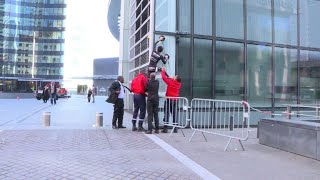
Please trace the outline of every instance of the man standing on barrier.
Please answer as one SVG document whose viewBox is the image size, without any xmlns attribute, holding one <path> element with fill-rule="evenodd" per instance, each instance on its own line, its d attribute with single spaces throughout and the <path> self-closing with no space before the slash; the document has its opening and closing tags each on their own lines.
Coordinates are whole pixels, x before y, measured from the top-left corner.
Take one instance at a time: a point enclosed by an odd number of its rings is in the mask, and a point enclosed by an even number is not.
<svg viewBox="0 0 320 180">
<path fill-rule="evenodd" d="M 163 66 L 161 75 L 163 80 L 167 85 L 166 96 L 169 97 L 179 97 L 179 94 L 181 86 L 181 80 L 180 76 L 176 75 L 172 78 L 171 78 L 166 75 L 165 66 L 164 68 Z M 164 127 L 162 131 L 163 133 L 167 133 L 167 124 L 169 123 L 169 119 L 170 113 L 172 114 L 173 118 L 173 125 L 178 125 L 176 122 L 177 118 L 178 104 L 177 105 L 178 99 L 176 98 L 169 98 L 168 100 L 167 98 L 164 104 L 164 120 L 163 118 L 164 123 Z M 174 128 L 174 133 L 177 133 L 177 128 Z"/>
<path fill-rule="evenodd" d="M 156 48 L 155 49 L 156 45 L 160 42 L 163 42 L 165 39 L 165 37 L 161 35 L 159 38 L 159 39 L 155 44 L 153 49 L 154 49 L 152 53 L 149 61 L 148 70 L 148 77 L 151 75 L 149 74 L 157 71 L 157 69 L 161 70 L 161 68 L 158 68 L 157 65 L 160 60 L 164 63 L 162 64 L 166 64 L 166 63 L 169 59 L 170 58 L 168 54 L 163 55 L 160 53 L 162 53 L 164 49 L 163 46 L 159 46 Z"/>
<path fill-rule="evenodd" d="M 147 98 L 148 96 L 147 103 L 148 121 L 148 131 L 145 133 L 150 134 L 152 134 L 152 128 L 153 130 L 152 122 L 154 118 L 155 129 L 154 133 L 159 133 L 159 119 L 158 115 L 159 97 L 158 93 L 159 89 L 159 81 L 154 78 L 156 77 L 155 73 L 152 73 L 151 72 L 149 81 L 147 83 L 145 90 L 147 93 Z"/>
<path fill-rule="evenodd" d="M 134 94 L 133 98 L 134 104 L 134 109 L 132 121 L 133 126 L 132 127 L 132 131 L 144 131 L 143 124 L 145 118 L 146 110 L 146 99 L 145 88 L 147 83 L 147 79 L 145 75 L 145 73 L 140 73 L 132 80 L 131 89 L 131 90 Z M 137 119 L 138 115 L 139 112 L 138 126 L 138 129 L 136 126 Z M 139 111 L 139 109 L 140 110 L 140 114 Z"/>
</svg>

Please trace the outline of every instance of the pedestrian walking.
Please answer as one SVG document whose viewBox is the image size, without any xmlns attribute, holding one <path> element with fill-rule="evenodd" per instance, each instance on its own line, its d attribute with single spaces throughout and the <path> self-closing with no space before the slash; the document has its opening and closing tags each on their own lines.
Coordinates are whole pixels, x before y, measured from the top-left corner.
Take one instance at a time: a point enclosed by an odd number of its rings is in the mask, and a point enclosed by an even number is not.
<svg viewBox="0 0 320 180">
<path fill-rule="evenodd" d="M 123 76 L 118 76 L 117 80 L 114 82 L 112 84 L 109 89 L 110 94 L 107 100 L 107 102 L 113 103 L 114 105 L 114 109 L 112 121 L 112 128 L 115 129 L 122 128 L 126 128 L 123 124 L 124 106 L 125 89 L 123 85 L 124 80 Z"/>
<path fill-rule="evenodd" d="M 92 103 L 96 102 L 95 101 L 95 97 L 97 93 L 97 89 L 93 84 L 92 89 Z"/>
<path fill-rule="evenodd" d="M 158 93 L 159 91 L 159 81 L 154 78 L 156 77 L 155 73 L 152 73 L 151 72 L 149 81 L 148 81 L 146 86 L 145 91 L 147 94 L 147 103 L 148 121 L 148 131 L 145 133 L 150 134 L 152 134 L 153 124 L 152 126 L 152 121 L 154 121 L 155 133 L 159 133 L 159 119 L 158 115 L 159 97 Z"/>
<path fill-rule="evenodd" d="M 92 93 L 92 90 L 89 88 L 87 95 L 88 102 L 90 102 Z"/>
<path fill-rule="evenodd" d="M 144 131 L 143 124 L 145 118 L 146 110 L 146 98 L 145 89 L 147 81 L 147 79 L 144 73 L 139 73 L 132 81 L 131 86 L 131 90 L 134 94 L 133 96 L 134 106 L 134 110 L 132 120 L 132 131 Z M 138 128 L 136 127 L 136 123 L 138 120 Z M 137 118 L 139 114 L 139 119 L 137 119 Z"/>
<path fill-rule="evenodd" d="M 50 87 L 50 100 L 51 104 L 56 104 L 57 96 L 57 85 L 53 82 L 51 82 Z"/>
<path fill-rule="evenodd" d="M 47 86 L 45 86 L 43 92 L 42 96 L 44 104 L 45 102 L 46 104 L 50 96 L 49 87 Z"/>
<path fill-rule="evenodd" d="M 180 76 L 176 75 L 172 78 L 171 78 L 166 75 L 166 70 L 163 66 L 161 75 L 163 80 L 167 85 L 166 94 L 166 96 L 171 97 L 178 97 L 179 95 L 180 90 L 181 86 L 181 80 Z M 177 117 L 177 112 L 176 112 L 178 108 L 177 105 L 177 98 L 169 98 L 171 99 L 167 99 L 164 104 L 164 117 L 163 119 L 164 123 L 164 127 L 162 131 L 163 133 L 167 133 L 167 125 L 165 125 L 169 123 L 169 118 L 170 114 L 172 114 L 173 120 L 173 125 L 177 125 L 176 121 Z M 177 128 L 174 128 L 174 133 L 177 133 Z"/>
</svg>

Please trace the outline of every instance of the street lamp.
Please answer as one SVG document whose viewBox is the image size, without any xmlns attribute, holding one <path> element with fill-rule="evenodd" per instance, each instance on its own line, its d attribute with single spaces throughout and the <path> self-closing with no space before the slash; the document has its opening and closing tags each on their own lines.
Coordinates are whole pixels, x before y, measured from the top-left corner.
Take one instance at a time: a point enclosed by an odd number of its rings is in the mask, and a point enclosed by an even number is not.
<svg viewBox="0 0 320 180">
<path fill-rule="evenodd" d="M 32 75 L 32 78 L 34 78 L 34 72 L 35 58 L 35 42 L 36 32 L 33 32 L 33 49 L 32 64 L 32 73 L 31 71 Z"/>
</svg>

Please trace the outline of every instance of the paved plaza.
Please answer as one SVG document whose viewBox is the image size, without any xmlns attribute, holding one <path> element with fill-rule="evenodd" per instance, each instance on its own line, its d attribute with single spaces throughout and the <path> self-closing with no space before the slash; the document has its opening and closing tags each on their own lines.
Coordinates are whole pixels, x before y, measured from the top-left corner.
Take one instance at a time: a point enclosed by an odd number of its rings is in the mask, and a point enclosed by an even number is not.
<svg viewBox="0 0 320 180">
<path fill-rule="evenodd" d="M 142 132 L 131 132 L 131 114 L 125 112 L 125 123 L 126 129 L 111 130 L 112 106 L 105 102 L 106 97 L 96 97 L 96 103 L 88 103 L 85 96 L 74 96 L 69 99 L 59 99 L 56 105 L 46 104 L 35 99 L 0 99 L 0 179 L 99 179 L 195 179 L 253 179 L 303 179 L 320 180 L 320 162 L 312 159 L 290 153 L 265 146 L 259 144 L 256 135 L 256 128 L 251 129 L 250 138 L 243 143 L 246 151 L 242 151 L 239 144 L 234 140 L 227 151 L 223 151 L 228 139 L 211 135 L 207 135 L 208 142 L 206 142 L 201 134 L 196 134 L 191 142 L 188 142 L 193 130 L 189 129 L 182 130 L 187 137 L 182 136 L 181 130 L 176 134 L 157 134 L 147 135 Z M 42 112 L 51 112 L 51 127 L 41 127 Z M 101 129 L 95 127 L 96 112 L 103 112 L 104 125 Z"/>
</svg>

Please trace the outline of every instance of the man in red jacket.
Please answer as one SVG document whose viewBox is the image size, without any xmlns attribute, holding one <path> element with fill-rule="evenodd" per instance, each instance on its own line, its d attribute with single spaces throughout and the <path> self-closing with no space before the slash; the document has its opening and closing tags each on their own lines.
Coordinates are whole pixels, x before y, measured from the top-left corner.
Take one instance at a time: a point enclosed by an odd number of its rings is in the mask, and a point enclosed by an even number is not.
<svg viewBox="0 0 320 180">
<path fill-rule="evenodd" d="M 131 90 L 134 94 L 133 101 L 134 99 L 134 109 L 132 121 L 133 126 L 132 127 L 132 131 L 144 131 L 144 129 L 142 126 L 145 118 L 146 112 L 146 99 L 145 88 L 147 83 L 147 79 L 145 74 L 144 73 L 140 73 L 132 80 L 131 89 Z M 139 110 L 140 110 L 138 122 L 138 129 L 136 126 L 137 119 Z"/>
<path fill-rule="evenodd" d="M 172 78 L 171 78 L 166 75 L 166 70 L 163 66 L 161 75 L 163 80 L 167 85 L 166 96 L 169 97 L 179 97 L 179 94 L 181 86 L 181 78 L 177 75 Z M 164 124 L 166 124 L 168 124 L 169 120 L 170 112 L 173 116 L 173 125 L 177 125 L 176 121 L 177 117 L 176 118 L 176 113 L 178 109 L 177 104 L 177 98 L 170 98 L 166 100 L 164 104 L 164 120 L 163 118 Z M 162 131 L 163 133 L 167 133 L 167 126 L 165 125 Z M 175 127 L 174 132 L 175 133 L 177 133 L 177 129 Z"/>
</svg>

